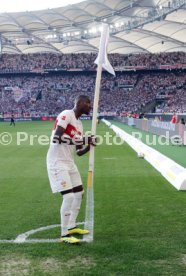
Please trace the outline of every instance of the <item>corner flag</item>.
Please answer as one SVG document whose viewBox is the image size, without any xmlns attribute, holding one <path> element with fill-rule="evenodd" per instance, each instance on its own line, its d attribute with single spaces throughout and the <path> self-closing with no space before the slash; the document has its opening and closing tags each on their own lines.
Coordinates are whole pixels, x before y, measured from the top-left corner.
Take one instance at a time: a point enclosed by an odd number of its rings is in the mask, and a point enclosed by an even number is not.
<svg viewBox="0 0 186 276">
<path fill-rule="evenodd" d="M 114 70 L 109 61 L 107 55 L 107 49 L 109 38 L 109 28 L 108 24 L 104 24 L 103 22 L 102 26 L 102 30 L 101 37 L 100 41 L 99 50 L 98 56 L 94 63 L 98 65 L 98 64 L 102 64 L 102 67 L 111 74 L 115 76 L 115 74 Z"/>
<path fill-rule="evenodd" d="M 109 35 L 109 28 L 108 24 L 102 24 L 102 30 L 99 48 L 99 51 L 98 56 L 95 62 L 98 65 L 97 72 L 95 90 L 94 100 L 93 111 L 92 125 L 91 134 L 95 136 L 96 134 L 96 127 L 98 108 L 100 89 L 102 71 L 102 67 L 110 73 L 114 75 L 115 75 L 114 69 L 112 67 L 107 57 L 107 47 Z M 84 237 L 83 240 L 88 242 L 92 242 L 93 241 L 94 223 L 94 191 L 93 187 L 94 169 L 94 150 L 96 149 L 92 145 L 90 149 L 89 162 L 88 178 L 87 185 L 87 195 L 86 208 L 85 225 L 85 229 L 89 230 L 89 234 Z"/>
</svg>

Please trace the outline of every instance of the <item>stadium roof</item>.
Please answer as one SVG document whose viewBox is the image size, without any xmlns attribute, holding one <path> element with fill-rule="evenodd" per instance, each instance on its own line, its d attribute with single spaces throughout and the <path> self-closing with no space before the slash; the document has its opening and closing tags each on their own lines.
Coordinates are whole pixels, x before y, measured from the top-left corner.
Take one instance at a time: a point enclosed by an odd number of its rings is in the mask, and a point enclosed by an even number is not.
<svg viewBox="0 0 186 276">
<path fill-rule="evenodd" d="M 165 52 L 182 51 L 186 52 L 186 9 L 185 0 L 174 0 L 170 1 L 160 0 L 88 0 L 81 3 L 59 8 L 36 11 L 9 13 L 0 13 L 0 31 L 2 44 L 1 49 L 2 53 L 26 53 L 24 54 L 43 52 L 67 53 L 98 52 L 101 22 L 105 22 L 110 24 L 111 35 L 108 50 L 109 53 L 119 53 L 123 54 L 138 53 L 148 53 Z M 176 4 L 179 4 L 179 9 L 176 9 Z"/>
</svg>

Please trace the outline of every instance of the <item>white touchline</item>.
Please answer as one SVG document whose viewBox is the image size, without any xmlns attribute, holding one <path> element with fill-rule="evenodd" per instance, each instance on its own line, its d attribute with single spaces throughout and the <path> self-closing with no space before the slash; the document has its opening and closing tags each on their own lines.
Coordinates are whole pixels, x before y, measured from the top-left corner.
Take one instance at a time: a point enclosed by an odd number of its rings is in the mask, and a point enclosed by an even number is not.
<svg viewBox="0 0 186 276">
<path fill-rule="evenodd" d="M 60 242 L 60 240 L 58 239 L 28 239 L 29 236 L 42 231 L 51 229 L 62 226 L 60 224 L 56 224 L 54 225 L 46 226 L 31 230 L 21 234 L 17 236 L 15 240 L 0 240 L 0 244 L 5 243 L 53 243 Z M 84 225 L 84 222 L 78 222 L 77 225 Z"/>
<path fill-rule="evenodd" d="M 106 157 L 102 159 L 106 160 L 115 160 L 117 158 L 115 157 Z"/>
<path fill-rule="evenodd" d="M 85 223 L 84 228 L 88 230 L 89 230 L 89 234 L 84 236 L 83 239 L 84 242 L 91 242 L 93 241 L 94 229 L 94 191 L 93 187 L 88 189 L 87 188 L 87 193 L 86 208 Z"/>
<path fill-rule="evenodd" d="M 46 226 L 31 230 L 17 236 L 17 237 L 14 241 L 14 243 L 24 243 L 27 238 L 31 235 L 35 233 L 40 232 L 46 230 L 52 229 L 60 226 L 59 224 L 55 224 L 57 225 Z"/>
<path fill-rule="evenodd" d="M 0 244 L 9 243 L 14 243 L 14 240 L 0 240 Z"/>
</svg>

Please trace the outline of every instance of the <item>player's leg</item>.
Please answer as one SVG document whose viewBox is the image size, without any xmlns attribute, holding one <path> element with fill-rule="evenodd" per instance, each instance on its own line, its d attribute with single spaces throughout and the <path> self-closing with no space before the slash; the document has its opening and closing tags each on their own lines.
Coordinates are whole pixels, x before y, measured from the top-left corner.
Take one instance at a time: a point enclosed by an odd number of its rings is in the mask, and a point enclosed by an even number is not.
<svg viewBox="0 0 186 276">
<path fill-rule="evenodd" d="M 73 202 L 72 205 L 70 217 L 69 224 L 69 229 L 75 228 L 76 226 L 76 220 L 78 216 L 80 209 L 82 200 L 83 192 L 83 186 L 81 185 L 79 186 L 77 186 L 73 188 L 74 196 Z"/>
<path fill-rule="evenodd" d="M 60 210 L 61 230 L 61 240 L 62 242 L 73 243 L 78 243 L 81 241 L 71 236 L 69 234 L 68 228 L 71 211 L 74 195 L 70 178 L 69 174 L 67 170 L 61 170 L 61 166 L 59 169 L 59 166 L 55 167 L 47 162 L 47 167 L 51 188 L 53 192 L 54 193 L 58 192 L 62 194 L 63 198 L 63 199 Z"/>
<path fill-rule="evenodd" d="M 78 216 L 80 209 L 83 195 L 84 191 L 83 189 L 81 177 L 78 170 L 76 166 L 74 166 L 74 168 L 70 171 L 70 175 L 71 181 L 73 187 L 74 197 L 72 205 L 69 223 L 69 233 L 72 234 L 87 234 L 90 232 L 76 227 L 76 220 Z"/>
<path fill-rule="evenodd" d="M 55 169 L 55 183 L 57 187 L 57 190 L 62 194 L 63 198 L 60 210 L 61 226 L 61 236 L 63 237 L 69 235 L 68 228 L 71 212 L 72 206 L 74 198 L 74 194 L 72 185 L 68 170 Z"/>
<path fill-rule="evenodd" d="M 74 198 L 74 194 L 72 188 L 71 190 L 63 191 L 61 191 L 63 198 L 60 210 L 61 224 L 61 236 L 63 237 L 68 235 L 69 234 L 68 229 L 69 222 L 71 213 L 72 205 Z"/>
<path fill-rule="evenodd" d="M 70 235 L 68 228 L 71 211 L 74 198 L 74 194 L 72 189 L 70 190 L 61 192 L 63 199 L 60 212 L 61 216 L 61 241 L 64 242 L 72 244 L 76 244 L 80 242 L 80 240 Z"/>
</svg>

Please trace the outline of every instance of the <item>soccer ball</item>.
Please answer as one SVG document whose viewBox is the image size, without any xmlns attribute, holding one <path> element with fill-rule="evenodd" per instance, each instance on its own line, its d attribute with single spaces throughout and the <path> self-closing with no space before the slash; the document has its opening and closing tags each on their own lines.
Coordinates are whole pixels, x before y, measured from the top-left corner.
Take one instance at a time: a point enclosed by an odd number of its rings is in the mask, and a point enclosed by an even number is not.
<svg viewBox="0 0 186 276">
<path fill-rule="evenodd" d="M 137 158 L 142 158 L 142 160 L 145 156 L 144 153 L 140 152 L 138 152 L 137 156 L 139 157 Z"/>
</svg>

